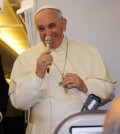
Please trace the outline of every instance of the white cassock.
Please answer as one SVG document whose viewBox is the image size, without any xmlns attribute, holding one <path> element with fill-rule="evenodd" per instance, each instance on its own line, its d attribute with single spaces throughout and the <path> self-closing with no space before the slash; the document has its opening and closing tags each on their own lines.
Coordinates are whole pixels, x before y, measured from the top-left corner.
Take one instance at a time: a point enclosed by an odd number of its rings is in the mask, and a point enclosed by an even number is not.
<svg viewBox="0 0 120 134">
<path fill-rule="evenodd" d="M 17 108 L 25 111 L 30 109 L 30 113 L 29 122 L 27 127 L 26 134 L 48 134 L 53 133 L 58 124 L 70 115 L 80 111 L 88 95 L 92 93 L 100 97 L 102 101 L 101 100 L 101 104 L 105 104 L 111 99 L 114 94 L 114 83 L 115 81 L 108 69 L 104 63 L 99 53 L 96 48 L 92 46 L 85 42 L 80 42 L 76 41 L 68 40 L 68 51 L 67 48 L 67 40 L 65 37 L 60 47 L 51 51 L 52 56 L 54 61 L 50 67 L 50 73 L 45 75 L 44 80 L 37 77 L 35 72 L 36 70 L 36 63 L 38 58 L 42 52 L 46 49 L 43 43 L 34 46 L 30 48 L 18 57 L 14 64 L 13 69 L 11 75 L 11 82 L 9 92 L 10 98 L 13 106 Z M 69 90 L 67 94 L 64 91 L 63 87 L 59 86 L 59 82 L 62 80 L 61 75 L 57 68 L 62 72 L 63 70 L 67 73 L 76 73 L 79 77 L 83 79 L 89 91 L 86 93 L 81 92 L 74 88 Z M 65 71 L 64 68 L 66 52 L 67 50 L 67 59 L 65 67 Z"/>
</svg>

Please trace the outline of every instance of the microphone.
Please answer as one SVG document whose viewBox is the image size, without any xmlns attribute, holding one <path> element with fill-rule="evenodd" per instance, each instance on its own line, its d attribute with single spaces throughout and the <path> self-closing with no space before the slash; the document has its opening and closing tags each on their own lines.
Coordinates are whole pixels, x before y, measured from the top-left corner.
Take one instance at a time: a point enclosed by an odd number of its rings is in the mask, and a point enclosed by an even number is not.
<svg viewBox="0 0 120 134">
<path fill-rule="evenodd" d="M 46 49 L 49 50 L 50 50 L 50 46 L 52 39 L 50 36 L 46 36 L 45 39 L 46 45 Z M 47 73 L 49 73 L 50 69 L 49 65 L 47 68 Z"/>
<path fill-rule="evenodd" d="M 90 94 L 87 99 L 85 103 L 82 108 L 81 112 L 84 111 L 92 110 L 96 110 L 98 108 L 101 101 L 100 97 L 97 96 L 93 94 Z"/>
</svg>

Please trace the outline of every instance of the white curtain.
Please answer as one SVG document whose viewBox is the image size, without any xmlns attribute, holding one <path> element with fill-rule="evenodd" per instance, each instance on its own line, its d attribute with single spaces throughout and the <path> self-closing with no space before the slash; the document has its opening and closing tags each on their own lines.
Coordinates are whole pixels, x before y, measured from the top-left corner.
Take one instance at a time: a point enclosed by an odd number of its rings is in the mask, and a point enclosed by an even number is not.
<svg viewBox="0 0 120 134">
<path fill-rule="evenodd" d="M 33 10 L 34 9 L 30 8 L 24 11 L 25 19 L 26 27 L 28 35 L 28 47 L 30 47 L 34 45 L 33 38 L 33 27 L 34 23 L 33 16 Z"/>
</svg>

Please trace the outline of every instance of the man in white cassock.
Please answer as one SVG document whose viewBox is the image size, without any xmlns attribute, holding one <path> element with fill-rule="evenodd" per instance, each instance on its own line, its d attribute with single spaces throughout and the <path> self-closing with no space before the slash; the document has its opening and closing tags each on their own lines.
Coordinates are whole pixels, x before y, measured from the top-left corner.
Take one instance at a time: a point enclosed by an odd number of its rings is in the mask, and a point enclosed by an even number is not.
<svg viewBox="0 0 120 134">
<path fill-rule="evenodd" d="M 62 15 L 61 11 L 51 6 L 44 6 L 38 10 L 35 15 L 35 20 L 38 32 L 42 41 L 41 43 L 30 48 L 21 54 L 17 59 L 14 64 L 13 69 L 11 75 L 11 82 L 10 86 L 9 91 L 10 98 L 12 103 L 15 108 L 25 110 L 23 111 L 30 110 L 29 120 L 26 132 L 26 134 L 52 134 L 60 122 L 70 115 L 79 112 L 84 104 L 89 94 L 95 94 L 101 98 L 101 105 L 105 104 L 111 100 L 114 94 L 114 85 L 115 81 L 108 69 L 104 63 L 97 49 L 93 46 L 85 42 L 81 41 L 74 41 L 69 39 L 64 35 L 64 31 L 66 31 L 66 27 L 67 21 Z M 45 48 L 49 45 L 48 49 Z"/>
</svg>

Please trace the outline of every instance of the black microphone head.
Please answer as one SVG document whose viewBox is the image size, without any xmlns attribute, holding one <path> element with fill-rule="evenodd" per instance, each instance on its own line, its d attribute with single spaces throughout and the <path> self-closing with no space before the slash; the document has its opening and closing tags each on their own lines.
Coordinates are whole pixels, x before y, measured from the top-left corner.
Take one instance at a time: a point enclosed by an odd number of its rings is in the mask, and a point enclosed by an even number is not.
<svg viewBox="0 0 120 134">
<path fill-rule="evenodd" d="M 46 36 L 45 38 L 46 44 L 51 44 L 52 38 L 50 36 Z"/>
</svg>

